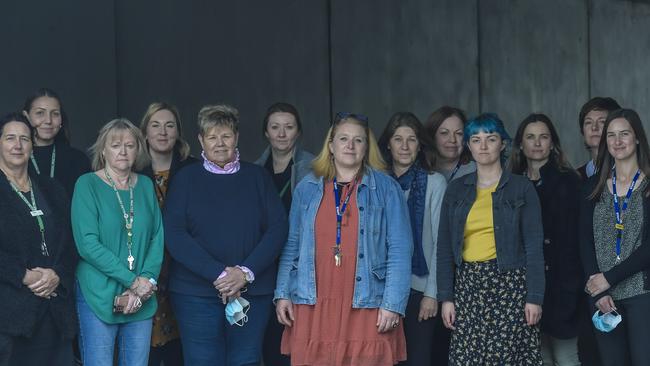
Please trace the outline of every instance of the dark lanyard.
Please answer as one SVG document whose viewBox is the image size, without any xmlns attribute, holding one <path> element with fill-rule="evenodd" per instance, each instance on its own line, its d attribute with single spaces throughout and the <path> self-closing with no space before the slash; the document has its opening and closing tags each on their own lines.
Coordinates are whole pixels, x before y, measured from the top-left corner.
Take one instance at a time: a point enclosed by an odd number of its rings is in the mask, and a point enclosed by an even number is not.
<svg viewBox="0 0 650 366">
<path fill-rule="evenodd" d="M 355 188 L 357 183 L 355 178 L 354 184 L 349 190 L 341 207 L 340 202 L 340 194 L 338 189 L 336 177 L 333 181 L 334 189 L 333 187 L 334 192 L 336 209 L 336 244 L 334 247 L 334 252 L 335 264 L 337 267 L 341 265 L 341 260 L 342 254 L 340 249 L 341 243 L 341 232 L 342 218 L 344 214 L 348 204 L 350 198 Z"/>
<path fill-rule="evenodd" d="M 458 171 L 461 165 L 460 160 L 456 165 L 451 174 L 448 180 L 448 182 L 452 181 L 454 177 Z"/>
<path fill-rule="evenodd" d="M 617 193 L 616 184 L 616 172 L 615 167 L 612 170 L 612 185 L 615 216 L 616 216 L 616 222 L 615 226 L 616 230 L 616 262 L 620 261 L 621 246 L 622 238 L 624 227 L 622 220 L 622 214 L 624 214 L 627 208 L 629 200 L 632 194 L 633 190 L 640 175 L 640 170 L 637 171 L 633 178 L 623 202 L 622 209 L 619 205 L 619 201 Z"/>
</svg>

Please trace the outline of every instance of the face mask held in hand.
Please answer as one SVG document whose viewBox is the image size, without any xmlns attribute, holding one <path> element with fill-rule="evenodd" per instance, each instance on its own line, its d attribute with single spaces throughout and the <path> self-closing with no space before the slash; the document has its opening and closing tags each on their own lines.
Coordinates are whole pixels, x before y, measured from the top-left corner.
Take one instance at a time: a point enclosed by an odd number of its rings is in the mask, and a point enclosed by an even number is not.
<svg viewBox="0 0 650 366">
<path fill-rule="evenodd" d="M 230 325 L 235 324 L 239 326 L 244 326 L 248 319 L 247 313 L 250 308 L 250 304 L 247 300 L 242 297 L 238 297 L 240 298 L 230 300 L 225 308 L 225 312 L 226 318 Z"/>
<path fill-rule="evenodd" d="M 615 310 L 610 311 L 612 312 L 604 313 L 597 311 L 595 312 L 592 318 L 592 321 L 596 329 L 602 332 L 609 332 L 616 328 L 616 327 L 622 320 L 622 316 Z"/>
</svg>

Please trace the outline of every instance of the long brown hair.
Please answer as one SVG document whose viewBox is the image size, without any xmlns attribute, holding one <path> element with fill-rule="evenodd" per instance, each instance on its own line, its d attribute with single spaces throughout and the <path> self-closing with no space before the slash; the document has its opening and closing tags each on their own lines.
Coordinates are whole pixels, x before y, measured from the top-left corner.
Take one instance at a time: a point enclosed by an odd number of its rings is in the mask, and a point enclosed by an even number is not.
<svg viewBox="0 0 650 366">
<path fill-rule="evenodd" d="M 614 166 L 614 159 L 609 152 L 607 144 L 607 130 L 612 121 L 616 119 L 623 118 L 629 123 L 633 130 L 637 141 L 636 157 L 639 168 L 646 177 L 650 177 L 650 150 L 642 122 L 638 114 L 633 109 L 619 109 L 609 113 L 605 123 L 599 145 L 599 149 L 596 163 L 597 183 L 589 198 L 593 200 L 599 200 L 602 193 L 606 186 L 608 177 L 610 178 L 612 169 Z M 650 191 L 646 189 L 646 196 Z"/>
<path fill-rule="evenodd" d="M 422 169 L 429 171 L 433 171 L 433 167 L 429 166 L 428 161 L 425 156 L 425 151 L 431 148 L 427 137 L 424 132 L 424 127 L 416 116 L 410 112 L 397 112 L 390 118 L 381 135 L 378 142 L 378 145 L 384 159 L 391 169 L 393 165 L 392 155 L 389 149 L 390 140 L 393 136 L 399 127 L 408 127 L 413 130 L 418 140 L 420 150 L 418 151 L 415 164 L 419 164 Z"/>
<path fill-rule="evenodd" d="M 553 161 L 560 171 L 574 171 L 567 159 L 561 147 L 559 136 L 551 120 L 547 115 L 540 113 L 532 113 L 525 118 L 520 124 L 517 130 L 514 140 L 512 153 L 510 157 L 510 168 L 513 173 L 518 174 L 523 174 L 527 168 L 527 159 L 521 147 L 523 137 L 526 127 L 532 123 L 540 122 L 546 125 L 550 133 L 553 146 L 550 153 L 549 160 Z"/>
<path fill-rule="evenodd" d="M 442 123 L 448 118 L 454 116 L 458 117 L 461 121 L 464 128 L 467 122 L 466 114 L 461 109 L 450 106 L 443 106 L 432 112 L 430 115 L 424 125 L 424 135 L 426 135 L 426 140 L 430 141 L 430 147 L 425 150 L 424 154 L 427 161 L 427 165 L 433 169 L 437 164 L 438 155 L 435 136 Z M 461 152 L 459 159 L 460 164 L 464 164 L 470 161 L 470 153 L 463 143 L 463 149 Z"/>
</svg>

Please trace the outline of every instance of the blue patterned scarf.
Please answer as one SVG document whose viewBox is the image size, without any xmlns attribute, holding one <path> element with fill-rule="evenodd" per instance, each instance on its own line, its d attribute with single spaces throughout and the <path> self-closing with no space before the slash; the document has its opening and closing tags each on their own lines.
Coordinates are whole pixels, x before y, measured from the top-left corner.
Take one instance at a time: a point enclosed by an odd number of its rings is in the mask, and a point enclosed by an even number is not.
<svg viewBox="0 0 650 366">
<path fill-rule="evenodd" d="M 420 167 L 417 161 L 409 168 L 409 170 L 401 176 L 397 177 L 392 173 L 390 175 L 398 181 L 403 191 L 410 190 L 408 200 L 407 200 L 414 243 L 414 250 L 412 258 L 412 273 L 418 276 L 423 276 L 429 273 L 422 247 L 422 236 L 425 206 L 426 204 L 426 192 L 428 175 L 426 171 Z"/>
</svg>

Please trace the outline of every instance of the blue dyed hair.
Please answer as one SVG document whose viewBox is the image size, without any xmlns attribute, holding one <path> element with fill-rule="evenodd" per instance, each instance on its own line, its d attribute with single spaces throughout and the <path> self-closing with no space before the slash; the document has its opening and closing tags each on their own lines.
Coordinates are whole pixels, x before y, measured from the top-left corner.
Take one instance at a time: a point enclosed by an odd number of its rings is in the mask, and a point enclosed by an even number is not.
<svg viewBox="0 0 650 366">
<path fill-rule="evenodd" d="M 488 133 L 495 133 L 499 134 L 506 147 L 501 153 L 502 161 L 506 156 L 508 147 L 512 139 L 506 130 L 503 122 L 496 113 L 483 113 L 478 116 L 468 120 L 464 128 L 464 143 L 468 144 L 470 137 L 481 132 Z"/>
</svg>

